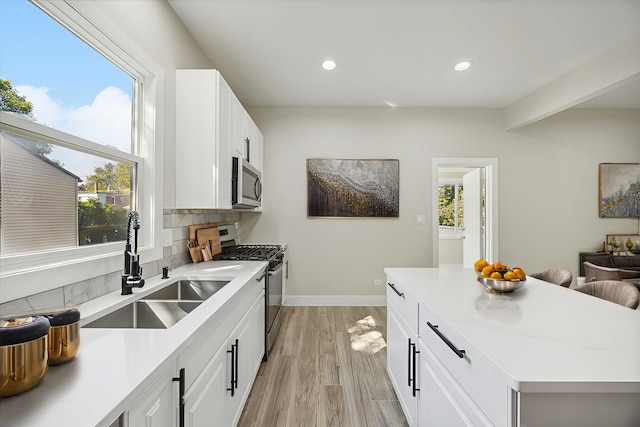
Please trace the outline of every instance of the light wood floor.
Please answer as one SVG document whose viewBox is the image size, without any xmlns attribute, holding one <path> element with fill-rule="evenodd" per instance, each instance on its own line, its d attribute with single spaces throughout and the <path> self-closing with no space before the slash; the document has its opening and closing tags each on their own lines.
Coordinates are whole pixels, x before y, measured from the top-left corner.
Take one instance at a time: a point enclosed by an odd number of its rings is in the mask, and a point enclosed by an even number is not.
<svg viewBox="0 0 640 427">
<path fill-rule="evenodd" d="M 370 426 L 375 427 L 406 426 L 406 421 L 391 385 L 386 370 L 386 307 L 282 307 L 282 326 L 268 361 L 262 364 L 238 426 L 274 427 L 278 426 L 303 427 L 343 426 L 348 427 Z"/>
</svg>

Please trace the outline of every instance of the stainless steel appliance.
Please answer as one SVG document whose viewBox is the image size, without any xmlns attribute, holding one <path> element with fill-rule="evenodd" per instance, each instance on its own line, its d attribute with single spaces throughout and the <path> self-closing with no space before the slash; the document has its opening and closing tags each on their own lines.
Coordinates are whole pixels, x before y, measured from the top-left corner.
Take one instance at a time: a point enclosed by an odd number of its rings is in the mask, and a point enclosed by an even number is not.
<svg viewBox="0 0 640 427">
<path fill-rule="evenodd" d="M 237 209 L 253 209 L 261 206 L 262 189 L 261 172 L 251 165 L 247 159 L 233 156 L 232 161 L 232 208 Z"/>
<path fill-rule="evenodd" d="M 219 225 L 218 229 L 220 236 L 222 252 L 214 256 L 214 260 L 268 261 L 265 290 L 265 353 L 264 360 L 268 360 L 268 356 L 280 328 L 280 317 L 283 298 L 283 291 L 282 284 L 284 251 L 286 250 L 283 246 L 272 244 L 239 244 L 236 225 Z"/>
</svg>

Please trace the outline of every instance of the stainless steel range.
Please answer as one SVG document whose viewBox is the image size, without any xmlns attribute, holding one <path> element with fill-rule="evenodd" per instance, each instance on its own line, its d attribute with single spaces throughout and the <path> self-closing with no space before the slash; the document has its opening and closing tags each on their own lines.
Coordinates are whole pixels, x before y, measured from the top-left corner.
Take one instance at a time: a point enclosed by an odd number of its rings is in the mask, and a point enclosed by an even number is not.
<svg viewBox="0 0 640 427">
<path fill-rule="evenodd" d="M 220 225 L 218 228 L 223 252 L 214 256 L 214 260 L 268 261 L 268 273 L 266 277 L 265 294 L 265 353 L 264 360 L 267 360 L 280 327 L 280 316 L 283 297 L 282 281 L 284 253 L 285 249 L 282 245 L 266 244 L 239 244 L 236 225 Z"/>
</svg>

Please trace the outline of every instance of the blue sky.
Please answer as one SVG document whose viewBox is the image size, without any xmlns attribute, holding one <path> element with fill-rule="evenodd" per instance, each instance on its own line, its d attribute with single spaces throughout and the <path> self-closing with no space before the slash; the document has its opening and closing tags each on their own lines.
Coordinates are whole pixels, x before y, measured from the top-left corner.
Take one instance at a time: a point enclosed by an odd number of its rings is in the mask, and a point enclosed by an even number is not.
<svg viewBox="0 0 640 427">
<path fill-rule="evenodd" d="M 34 104 L 33 113 L 36 121 L 56 129 L 102 144 L 111 146 L 131 153 L 131 102 L 132 78 L 38 8 L 26 0 L 0 0 L 0 78 L 10 80 L 16 91 Z M 56 148 L 48 157 L 61 162 L 66 169 L 81 177 L 92 174 L 95 167 L 104 165 L 107 161 L 61 148 Z"/>
<path fill-rule="evenodd" d="M 131 95 L 131 78 L 120 69 L 105 59 L 81 40 L 26 0 L 0 0 L 0 77 L 11 80 L 14 86 L 29 85 L 36 87 L 47 86 L 53 98 L 62 100 L 65 106 L 78 106 L 90 104 L 96 95 L 107 85 L 118 87 L 126 93 Z"/>
</svg>

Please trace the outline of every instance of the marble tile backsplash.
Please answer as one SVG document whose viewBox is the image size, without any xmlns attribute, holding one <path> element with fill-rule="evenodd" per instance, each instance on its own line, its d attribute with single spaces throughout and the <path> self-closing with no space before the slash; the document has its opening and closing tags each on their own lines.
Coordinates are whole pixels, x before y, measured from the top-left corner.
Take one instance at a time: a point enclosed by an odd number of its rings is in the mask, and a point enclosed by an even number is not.
<svg viewBox="0 0 640 427">
<path fill-rule="evenodd" d="M 189 237 L 189 226 L 194 224 L 239 222 L 241 214 L 237 212 L 221 211 L 164 209 L 163 214 L 163 230 L 170 230 L 171 236 L 171 244 L 163 247 L 163 259 L 141 264 L 144 271 L 143 277 L 152 277 L 160 274 L 163 266 L 168 266 L 173 269 L 191 262 L 186 243 Z M 120 288 L 121 270 L 67 285 L 63 287 L 0 304 L 0 315 L 7 315 L 54 308 L 75 306 L 108 293 L 112 292 Z"/>
</svg>

